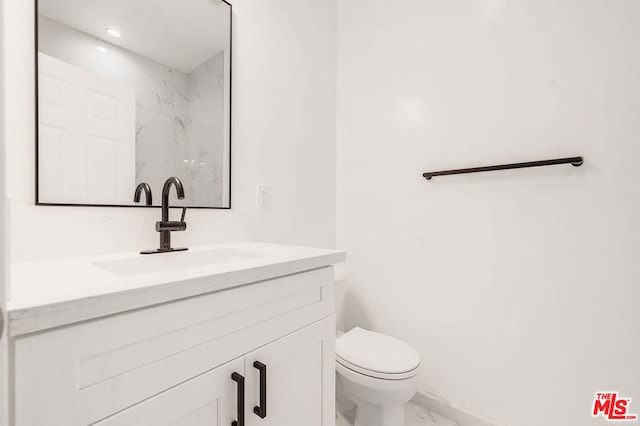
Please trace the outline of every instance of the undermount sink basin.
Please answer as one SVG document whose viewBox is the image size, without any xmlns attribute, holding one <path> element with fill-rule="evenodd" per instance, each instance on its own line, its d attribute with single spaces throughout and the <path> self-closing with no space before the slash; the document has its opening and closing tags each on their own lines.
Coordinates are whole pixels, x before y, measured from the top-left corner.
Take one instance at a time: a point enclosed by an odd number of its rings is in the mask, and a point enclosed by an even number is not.
<svg viewBox="0 0 640 426">
<path fill-rule="evenodd" d="M 262 257 L 263 255 L 240 250 L 232 248 L 223 248 L 219 249 L 214 249 L 198 251 L 189 251 L 148 255 L 140 255 L 135 257 L 103 261 L 93 262 L 93 265 L 121 276 L 130 276 L 175 270 L 198 267 L 202 267 Z"/>
</svg>

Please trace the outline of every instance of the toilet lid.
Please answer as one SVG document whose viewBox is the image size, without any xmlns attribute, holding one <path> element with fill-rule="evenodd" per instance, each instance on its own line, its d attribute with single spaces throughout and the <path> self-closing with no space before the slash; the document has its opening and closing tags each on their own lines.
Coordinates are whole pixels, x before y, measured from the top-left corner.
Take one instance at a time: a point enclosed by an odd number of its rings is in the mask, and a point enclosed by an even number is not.
<svg viewBox="0 0 640 426">
<path fill-rule="evenodd" d="M 364 370 L 372 372 L 388 374 L 400 374 L 410 372 L 416 369 L 420 363 L 420 356 L 416 349 L 404 342 L 393 337 L 379 333 L 373 332 L 357 327 L 336 339 L 336 354 L 338 359 Z"/>
</svg>

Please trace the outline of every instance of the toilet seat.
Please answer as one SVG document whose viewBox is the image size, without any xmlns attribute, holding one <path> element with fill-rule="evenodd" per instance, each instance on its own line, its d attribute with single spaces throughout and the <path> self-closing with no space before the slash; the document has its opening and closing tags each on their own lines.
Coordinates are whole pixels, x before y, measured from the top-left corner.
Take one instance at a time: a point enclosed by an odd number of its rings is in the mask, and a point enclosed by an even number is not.
<svg viewBox="0 0 640 426">
<path fill-rule="evenodd" d="M 342 366 L 357 373 L 378 379 L 391 380 L 402 380 L 410 378 L 416 375 L 420 364 L 420 355 L 414 348 L 399 339 L 379 333 L 368 331 L 357 327 L 336 339 L 336 361 Z"/>
<path fill-rule="evenodd" d="M 365 369 L 349 363 L 341 358 L 337 357 L 336 362 L 341 366 L 356 373 L 376 379 L 387 380 L 403 380 L 411 378 L 415 376 L 418 371 L 418 366 L 413 370 L 407 372 L 401 373 L 386 373 L 375 371 Z"/>
</svg>

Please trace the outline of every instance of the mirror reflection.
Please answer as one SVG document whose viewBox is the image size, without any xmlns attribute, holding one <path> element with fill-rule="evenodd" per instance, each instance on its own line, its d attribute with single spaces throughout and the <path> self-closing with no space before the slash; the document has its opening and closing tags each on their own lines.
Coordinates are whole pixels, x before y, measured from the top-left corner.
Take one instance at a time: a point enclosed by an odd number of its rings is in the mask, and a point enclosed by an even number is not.
<svg viewBox="0 0 640 426">
<path fill-rule="evenodd" d="M 50 204 L 132 205 L 135 188 L 142 183 L 147 183 L 153 191 L 153 205 L 159 205 L 162 185 L 169 176 L 177 176 L 184 184 L 185 198 L 179 205 L 194 207 L 228 208 L 230 192 L 230 117 L 231 5 L 220 0 L 38 0 L 38 203 Z"/>
</svg>

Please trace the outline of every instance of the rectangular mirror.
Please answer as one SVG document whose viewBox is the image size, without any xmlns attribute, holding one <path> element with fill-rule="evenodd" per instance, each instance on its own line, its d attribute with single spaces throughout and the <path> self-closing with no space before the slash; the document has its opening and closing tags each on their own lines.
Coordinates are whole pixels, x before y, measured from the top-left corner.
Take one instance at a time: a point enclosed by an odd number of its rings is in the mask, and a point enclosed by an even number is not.
<svg viewBox="0 0 640 426">
<path fill-rule="evenodd" d="M 167 177 L 176 176 L 183 182 L 186 199 L 172 204 L 204 208 L 230 208 L 231 104 L 231 5 L 223 0 L 37 0 L 37 98 L 38 104 L 37 131 L 37 204 L 72 205 L 131 206 L 136 186 L 145 181 L 152 189 L 154 207 L 160 205 L 162 188 Z"/>
</svg>

